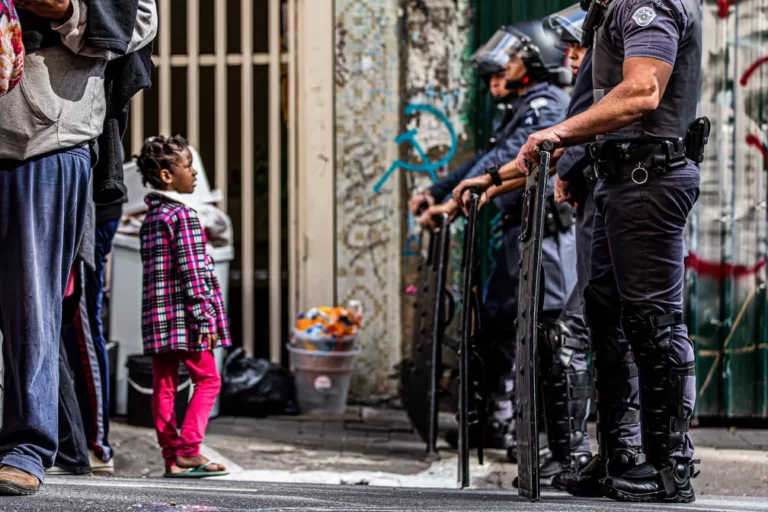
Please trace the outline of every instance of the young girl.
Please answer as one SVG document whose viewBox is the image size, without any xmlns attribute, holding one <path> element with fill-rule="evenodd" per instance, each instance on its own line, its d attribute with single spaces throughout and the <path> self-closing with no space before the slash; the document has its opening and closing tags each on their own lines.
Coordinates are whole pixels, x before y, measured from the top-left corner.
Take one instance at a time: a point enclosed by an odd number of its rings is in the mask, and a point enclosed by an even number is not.
<svg viewBox="0 0 768 512">
<path fill-rule="evenodd" d="M 165 477 L 197 478 L 226 475 L 226 468 L 210 461 L 199 453 L 210 413 L 220 389 L 221 383 L 212 349 L 231 346 L 228 324 L 219 285 L 215 276 L 211 258 L 206 253 L 206 238 L 196 213 L 187 198 L 195 189 L 197 172 L 192 166 L 192 155 L 185 140 L 179 136 L 147 138 L 137 162 L 144 184 L 154 188 L 144 199 L 149 209 L 141 230 L 141 252 L 143 263 L 143 290 L 142 313 L 144 354 L 152 355 L 153 377 L 152 412 L 165 463 Z M 195 387 L 179 434 L 174 410 L 180 362 L 184 364 Z"/>
</svg>

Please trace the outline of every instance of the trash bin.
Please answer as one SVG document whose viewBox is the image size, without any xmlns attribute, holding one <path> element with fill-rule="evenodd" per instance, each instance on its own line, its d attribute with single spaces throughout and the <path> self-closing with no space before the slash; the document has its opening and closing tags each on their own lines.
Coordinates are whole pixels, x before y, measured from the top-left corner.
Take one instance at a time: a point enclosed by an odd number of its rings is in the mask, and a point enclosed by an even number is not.
<svg viewBox="0 0 768 512">
<path fill-rule="evenodd" d="M 314 337 L 306 335 L 294 328 L 292 336 L 292 347 L 311 352 L 350 352 L 354 350 L 357 338 L 357 335 L 350 336 L 334 339 L 330 339 L 323 337 Z"/>
<path fill-rule="evenodd" d="M 325 413 L 342 415 L 345 410 L 351 377 L 355 364 L 360 352 L 360 347 L 348 352 L 324 352 L 299 349 L 289 345 L 291 367 L 294 373 L 298 401 L 302 414 Z"/>
<path fill-rule="evenodd" d="M 154 428 L 154 423 L 152 415 L 152 383 L 153 377 L 151 356 L 137 355 L 128 356 L 127 367 L 129 384 L 126 421 L 130 425 L 150 428 Z M 179 382 L 177 390 L 175 409 L 177 425 L 180 429 L 185 416 L 190 395 L 191 380 L 183 364 L 179 364 Z"/>
<path fill-rule="evenodd" d="M 127 354 L 143 353 L 141 314 L 143 268 L 140 253 L 140 240 L 138 236 L 117 233 L 113 243 L 109 318 L 111 339 L 120 340 L 121 345 L 117 362 L 117 381 L 112 393 L 117 414 L 126 415 L 128 402 Z M 128 202 L 124 206 L 124 214 L 130 214 L 140 212 L 147 208 L 143 201 L 148 190 L 143 185 L 135 164 L 131 162 L 124 166 L 125 182 L 128 192 Z M 208 247 L 208 252 L 215 261 L 215 273 L 220 285 L 226 309 L 228 307 L 229 275 L 230 263 L 234 258 L 234 248 L 230 245 L 222 247 Z M 190 197 L 190 201 L 209 205 L 217 200 L 216 193 L 211 191 L 206 178 L 204 167 L 196 150 L 190 148 L 193 155 L 193 164 L 198 171 L 196 191 Z M 223 371 L 224 354 L 222 349 L 216 349 L 214 353 L 219 371 Z M 218 399 L 211 412 L 211 417 L 218 415 L 219 403 Z"/>
</svg>

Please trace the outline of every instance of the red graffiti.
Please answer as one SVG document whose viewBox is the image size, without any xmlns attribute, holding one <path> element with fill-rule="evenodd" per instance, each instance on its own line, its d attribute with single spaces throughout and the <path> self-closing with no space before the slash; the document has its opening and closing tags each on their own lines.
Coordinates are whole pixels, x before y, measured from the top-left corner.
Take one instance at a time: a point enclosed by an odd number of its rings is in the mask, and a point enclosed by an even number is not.
<svg viewBox="0 0 768 512">
<path fill-rule="evenodd" d="M 761 153 L 766 170 L 768 170 L 768 148 L 762 144 L 759 138 L 755 134 L 751 134 L 746 137 L 746 142 L 748 146 L 752 146 L 756 148 Z"/>
<path fill-rule="evenodd" d="M 762 258 L 758 263 L 750 267 L 728 263 L 711 262 L 699 259 L 693 252 L 689 252 L 689 256 L 686 258 L 685 263 L 686 268 L 694 270 L 697 274 L 712 277 L 721 280 L 727 277 L 738 278 L 746 276 L 753 275 L 762 269 L 766 264 L 766 259 Z"/>
<path fill-rule="evenodd" d="M 740 85 L 744 87 L 747 86 L 749 80 L 752 74 L 756 72 L 760 67 L 768 63 L 768 56 L 759 59 L 754 62 L 745 72 L 742 76 L 740 80 Z"/>
<path fill-rule="evenodd" d="M 738 0 L 717 0 L 718 8 L 718 16 L 722 19 L 726 19 L 729 14 L 729 9 L 736 4 Z"/>
</svg>

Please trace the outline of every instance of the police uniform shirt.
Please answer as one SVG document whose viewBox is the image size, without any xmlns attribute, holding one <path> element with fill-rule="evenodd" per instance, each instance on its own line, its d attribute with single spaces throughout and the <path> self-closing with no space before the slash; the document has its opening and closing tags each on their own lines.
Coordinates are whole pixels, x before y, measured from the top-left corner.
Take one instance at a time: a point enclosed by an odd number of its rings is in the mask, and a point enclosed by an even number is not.
<svg viewBox="0 0 768 512">
<path fill-rule="evenodd" d="M 625 60 L 632 57 L 649 57 L 666 62 L 674 66 L 679 42 L 684 36 L 688 20 L 687 15 L 680 0 L 616 0 L 615 14 L 608 30 L 617 36 L 615 43 L 617 47 L 623 47 Z"/>
<path fill-rule="evenodd" d="M 532 134 L 560 123 L 565 119 L 565 113 L 570 99 L 567 93 L 561 89 L 548 83 L 541 83 L 533 86 L 522 96 L 515 99 L 513 106 L 515 111 L 511 120 L 500 133 L 496 145 L 479 159 L 468 174 L 467 179 L 484 174 L 487 168 L 493 166 L 503 166 L 516 158 L 521 148 Z M 496 206 L 503 212 L 513 211 L 521 206 L 522 190 L 500 196 L 494 199 Z"/>
<path fill-rule="evenodd" d="M 429 187 L 429 192 L 437 202 L 442 202 L 450 197 L 452 191 L 469 173 L 485 154 L 488 150 L 482 150 L 476 155 L 463 163 L 453 171 L 442 179 Z M 514 103 L 517 98 L 510 98 L 511 95 L 506 97 L 495 106 L 497 111 L 492 121 L 492 134 L 487 148 L 492 148 L 501 138 L 505 127 L 511 121 L 514 110 Z"/>
<path fill-rule="evenodd" d="M 643 57 L 656 59 L 674 66 L 673 72 L 661 103 L 655 111 L 648 113 L 641 119 L 620 130 L 622 136 L 642 138 L 671 139 L 685 136 L 688 125 L 695 116 L 701 61 L 695 46 L 701 44 L 695 28 L 701 20 L 689 19 L 689 15 L 700 16 L 699 0 L 615 0 L 609 5 L 604 26 L 599 29 L 595 42 L 593 76 L 596 103 L 623 80 L 623 62 L 630 58 Z"/>
</svg>

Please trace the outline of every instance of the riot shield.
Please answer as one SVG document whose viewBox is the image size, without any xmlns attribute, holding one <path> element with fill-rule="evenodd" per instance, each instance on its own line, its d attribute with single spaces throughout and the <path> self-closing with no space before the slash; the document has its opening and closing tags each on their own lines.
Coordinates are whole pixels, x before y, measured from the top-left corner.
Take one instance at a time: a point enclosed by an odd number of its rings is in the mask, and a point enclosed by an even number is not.
<svg viewBox="0 0 768 512">
<path fill-rule="evenodd" d="M 442 347 L 445 325 L 451 321 L 446 316 L 445 283 L 450 235 L 447 214 L 437 218 L 437 227 L 422 236 L 417 294 L 415 304 L 411 359 L 404 362 L 401 371 L 401 383 L 400 394 L 403 405 L 413 426 L 427 445 L 427 453 L 435 453 L 438 433 L 439 399 L 441 394 L 439 386 L 442 368 Z M 451 307 L 448 315 L 454 315 Z"/>
<path fill-rule="evenodd" d="M 524 195 L 521 239 L 521 276 L 519 288 L 519 299 L 518 316 L 516 321 L 517 337 L 516 413 L 517 425 L 519 494 L 535 501 L 540 499 L 538 430 L 539 418 L 537 409 L 538 403 L 537 361 L 538 321 L 541 305 L 540 300 L 543 293 L 543 275 L 541 260 L 548 173 L 554 145 L 547 140 L 540 148 L 540 162 L 531 171 L 527 179 Z"/>
<path fill-rule="evenodd" d="M 450 232 L 447 214 L 442 214 L 438 220 L 438 225 L 434 232 L 436 239 L 434 256 L 435 296 L 433 311 L 431 347 L 430 347 L 428 395 L 429 401 L 429 427 L 427 443 L 427 453 L 435 453 L 438 433 L 439 404 L 440 394 L 440 382 L 442 367 L 442 359 L 443 339 L 446 326 L 451 320 L 446 317 L 446 282 L 450 240 Z"/>
<path fill-rule="evenodd" d="M 468 204 L 468 217 L 464 235 L 464 253 L 462 263 L 462 319 L 459 352 L 459 412 L 458 416 L 459 430 L 458 442 L 459 460 L 458 480 L 462 488 L 469 486 L 470 429 L 475 426 L 477 434 L 477 446 L 479 463 L 483 465 L 483 426 L 485 422 L 486 405 L 485 400 L 486 391 L 484 382 L 485 370 L 478 339 L 480 335 L 480 317 L 479 313 L 481 305 L 478 277 L 478 269 L 477 232 L 479 195 L 476 189 L 470 189 L 470 198 Z"/>
<path fill-rule="evenodd" d="M 403 362 L 400 374 L 401 378 L 400 395 L 402 403 L 413 426 L 423 439 L 427 442 L 429 434 L 429 419 L 426 413 L 429 407 L 428 390 L 428 376 L 425 372 L 426 365 L 425 358 L 430 351 L 431 322 L 433 318 L 435 277 L 433 260 L 436 238 L 431 230 L 424 230 L 420 239 L 417 291 L 414 306 L 414 315 L 411 344 L 411 359 Z"/>
</svg>

